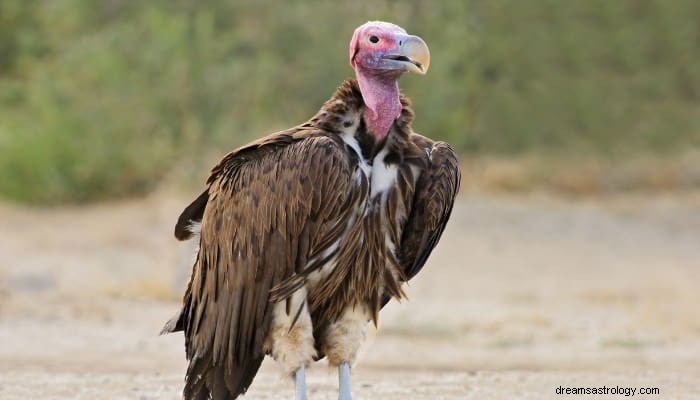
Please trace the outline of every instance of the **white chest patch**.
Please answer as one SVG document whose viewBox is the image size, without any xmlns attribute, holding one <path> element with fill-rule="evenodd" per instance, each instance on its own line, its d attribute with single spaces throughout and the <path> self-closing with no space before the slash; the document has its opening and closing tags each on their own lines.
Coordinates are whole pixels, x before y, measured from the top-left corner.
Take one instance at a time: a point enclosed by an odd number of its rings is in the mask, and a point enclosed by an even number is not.
<svg viewBox="0 0 700 400">
<path fill-rule="evenodd" d="M 383 161 L 388 152 L 385 147 L 375 157 L 372 164 L 371 175 L 371 190 L 370 194 L 372 198 L 377 195 L 385 193 L 395 184 L 397 173 L 397 166 L 393 164 L 388 165 Z"/>
<path fill-rule="evenodd" d="M 370 197 L 374 197 L 385 193 L 396 183 L 397 169 L 397 165 L 388 165 L 383 161 L 388 153 L 386 148 L 382 149 L 374 158 L 371 165 L 363 158 L 361 149 L 358 142 L 352 134 L 354 126 L 341 134 L 343 141 L 351 148 L 355 151 L 359 158 L 359 166 L 363 174 L 368 178 L 371 183 L 370 190 Z"/>
</svg>

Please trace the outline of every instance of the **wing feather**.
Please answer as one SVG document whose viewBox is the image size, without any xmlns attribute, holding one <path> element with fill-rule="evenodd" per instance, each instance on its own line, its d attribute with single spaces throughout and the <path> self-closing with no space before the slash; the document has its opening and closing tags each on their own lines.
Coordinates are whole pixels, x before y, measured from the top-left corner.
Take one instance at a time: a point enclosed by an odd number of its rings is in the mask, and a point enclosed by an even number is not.
<svg viewBox="0 0 700 400">
<path fill-rule="evenodd" d="M 272 319 L 270 290 L 303 269 L 313 248 L 309 243 L 329 243 L 326 236 L 339 234 L 337 229 L 325 230 L 326 225 L 335 223 L 343 211 L 334 204 L 344 203 L 352 179 L 346 150 L 336 140 L 317 131 L 286 131 L 259 141 L 229 154 L 214 168 L 208 180 L 208 189 L 183 212 L 176 229 L 177 238 L 188 238 L 187 223 L 201 219 L 200 245 L 191 280 L 183 302 L 183 309 L 176 325 L 169 324 L 166 329 L 182 328 L 185 332 L 187 357 L 190 362 L 186 376 L 185 398 L 233 398 L 246 391 L 264 356 L 263 344 Z"/>
<path fill-rule="evenodd" d="M 208 190 L 206 190 L 189 205 L 185 209 L 181 214 L 175 226 L 175 237 L 179 240 L 186 240 L 191 238 L 194 233 L 192 227 L 193 225 L 201 222 L 207 202 L 209 197 Z"/>
<path fill-rule="evenodd" d="M 452 147 L 444 142 L 433 142 L 419 135 L 414 134 L 412 138 L 415 144 L 425 151 L 427 165 L 417 180 L 412 208 L 403 231 L 399 253 L 399 260 L 407 280 L 415 276 L 425 264 L 427 259 L 441 237 L 451 213 L 456 195 L 459 189 L 461 176 L 457 157 Z"/>
</svg>

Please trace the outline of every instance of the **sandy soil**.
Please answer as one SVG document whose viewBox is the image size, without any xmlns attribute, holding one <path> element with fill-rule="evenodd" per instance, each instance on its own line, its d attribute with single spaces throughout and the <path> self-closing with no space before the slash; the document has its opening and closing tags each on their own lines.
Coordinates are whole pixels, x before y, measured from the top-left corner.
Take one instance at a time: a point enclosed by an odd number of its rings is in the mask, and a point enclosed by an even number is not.
<svg viewBox="0 0 700 400">
<path fill-rule="evenodd" d="M 652 399 L 700 399 L 700 199 L 697 195 L 611 198 L 571 202 L 539 196 L 500 198 L 471 195 L 461 198 L 450 226 L 426 268 L 409 287 L 410 301 L 389 306 L 381 315 L 379 331 L 371 334 L 360 361 L 353 371 L 353 386 L 356 399 L 506 399 L 625 398 L 621 395 L 576 396 L 555 394 L 556 387 L 658 387 L 661 394 L 633 397 Z M 0 399 L 178 399 L 185 369 L 182 335 L 157 336 L 160 327 L 178 308 L 178 299 L 184 288 L 193 251 L 191 245 L 178 243 L 170 236 L 173 223 L 187 199 L 159 195 L 145 200 L 89 207 L 33 210 L 0 204 Z M 293 399 L 292 385 L 268 359 L 245 399 Z M 309 371 L 310 399 L 336 399 L 336 373 L 320 363 Z"/>
</svg>

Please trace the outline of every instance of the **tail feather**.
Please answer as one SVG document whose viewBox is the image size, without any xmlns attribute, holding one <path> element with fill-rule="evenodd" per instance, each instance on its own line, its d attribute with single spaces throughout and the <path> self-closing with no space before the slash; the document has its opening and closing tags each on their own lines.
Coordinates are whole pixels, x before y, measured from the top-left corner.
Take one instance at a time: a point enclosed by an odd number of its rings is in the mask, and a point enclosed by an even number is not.
<svg viewBox="0 0 700 400">
<path fill-rule="evenodd" d="M 225 400 L 234 400 L 240 395 L 245 393 L 252 382 L 256 374 L 260 367 L 264 357 L 245 360 L 242 365 L 237 365 L 227 368 L 223 365 L 213 365 L 213 360 L 210 353 L 206 356 L 190 360 L 186 377 L 186 381 L 183 396 L 185 400 L 198 400 L 202 399 Z"/>
</svg>

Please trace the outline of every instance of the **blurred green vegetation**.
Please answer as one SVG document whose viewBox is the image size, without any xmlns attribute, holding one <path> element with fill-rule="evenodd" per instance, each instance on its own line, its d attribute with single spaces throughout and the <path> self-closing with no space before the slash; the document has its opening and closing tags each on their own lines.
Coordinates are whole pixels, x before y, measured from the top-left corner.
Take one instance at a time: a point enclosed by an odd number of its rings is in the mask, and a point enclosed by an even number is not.
<svg viewBox="0 0 700 400">
<path fill-rule="evenodd" d="M 305 2 L 157 0 L 142 2 L 127 0 L 58 0 L 54 1 L 0 0 L 0 195 L 16 201 L 41 204 L 101 200 L 148 192 L 166 177 L 194 175 L 199 183 L 206 175 L 203 165 L 210 164 L 231 148 L 273 131 L 300 123 L 313 114 L 344 78 L 352 76 L 347 60 L 347 44 L 354 28 L 369 19 L 390 20 L 423 37 L 432 49 L 431 72 L 424 77 L 409 76 L 401 80 L 402 90 L 412 97 L 417 114 L 416 131 L 451 142 L 463 152 L 482 155 L 587 154 L 612 158 L 643 153 L 672 155 L 700 145 L 700 2 L 693 0 L 555 0 L 401 1 Z"/>
</svg>

